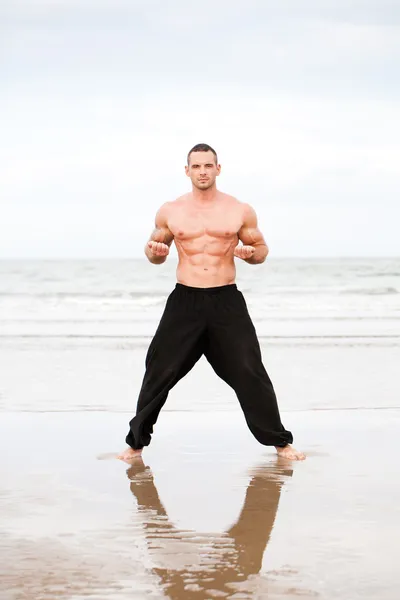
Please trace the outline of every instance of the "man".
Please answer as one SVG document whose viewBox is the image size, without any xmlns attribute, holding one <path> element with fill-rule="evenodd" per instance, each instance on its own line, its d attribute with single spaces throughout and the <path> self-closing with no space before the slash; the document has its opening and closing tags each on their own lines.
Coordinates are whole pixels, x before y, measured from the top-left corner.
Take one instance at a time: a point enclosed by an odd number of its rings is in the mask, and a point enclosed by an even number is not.
<svg viewBox="0 0 400 600">
<path fill-rule="evenodd" d="M 263 365 L 258 340 L 243 296 L 236 286 L 234 256 L 254 265 L 264 262 L 269 250 L 257 225 L 257 217 L 251 206 L 217 190 L 216 179 L 221 170 L 215 151 L 208 144 L 198 144 L 191 149 L 187 157 L 186 175 L 192 180 L 192 192 L 162 206 L 157 213 L 154 230 L 145 248 L 145 254 L 152 264 L 164 263 L 173 240 L 178 250 L 177 284 L 167 301 L 164 313 L 146 356 L 146 369 L 138 401 L 136 415 L 130 422 L 130 430 L 126 438 L 129 447 L 117 457 L 129 463 L 142 452 L 142 448 L 150 443 L 153 427 L 172 387 L 189 372 L 203 354 L 219 376 L 234 389 L 242 408 L 250 431 L 261 444 L 275 446 L 278 454 L 288 459 L 303 460 L 305 455 L 291 447 L 292 434 L 283 428 L 273 386 Z"/>
<path fill-rule="evenodd" d="M 265 462 L 252 469 L 253 473 L 247 487 L 244 503 L 237 521 L 224 533 L 207 534 L 202 540 L 198 532 L 185 529 L 184 533 L 171 521 L 159 495 L 151 469 L 146 468 L 142 459 L 137 458 L 127 471 L 131 491 L 136 500 L 154 572 L 167 598 L 171 600 L 194 599 L 210 599 L 217 595 L 210 590 L 220 590 L 222 597 L 231 597 L 235 590 L 245 594 L 237 597 L 250 597 L 244 593 L 257 584 L 257 598 L 268 598 L 269 578 L 257 578 L 262 566 L 263 556 L 270 539 L 277 515 L 282 489 L 286 482 L 293 474 L 293 469 L 283 464 L 279 458 L 272 462 Z M 175 569 L 169 558 L 177 554 L 184 557 L 184 562 L 179 561 Z M 214 491 L 209 487 L 209 505 L 214 505 L 213 499 Z M 193 594 L 188 588 L 188 580 L 197 588 Z M 193 561 L 197 566 L 193 570 Z M 266 593 L 260 596 L 263 589 Z"/>
</svg>

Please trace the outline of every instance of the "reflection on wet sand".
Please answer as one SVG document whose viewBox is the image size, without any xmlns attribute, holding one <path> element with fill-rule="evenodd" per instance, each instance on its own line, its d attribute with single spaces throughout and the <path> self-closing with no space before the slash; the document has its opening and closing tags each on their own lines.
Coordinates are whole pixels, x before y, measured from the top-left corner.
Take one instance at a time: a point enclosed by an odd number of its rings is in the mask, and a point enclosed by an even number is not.
<svg viewBox="0 0 400 600">
<path fill-rule="evenodd" d="M 247 488 L 244 504 L 238 519 L 230 529 L 222 534 L 203 535 L 177 529 L 170 521 L 158 494 L 151 471 L 140 458 L 126 472 L 131 481 L 130 488 L 137 501 L 143 522 L 146 539 L 153 559 L 158 562 L 169 563 L 167 567 L 156 567 L 152 570 L 160 579 L 165 595 L 172 600 L 209 600 L 215 597 L 228 597 L 240 591 L 240 598 L 246 598 L 246 584 L 259 573 L 262 565 L 263 555 L 269 541 L 276 517 L 282 487 L 287 477 L 291 477 L 293 473 L 287 462 L 278 458 L 274 462 L 264 463 L 253 470 L 252 476 Z M 212 496 L 209 506 L 212 511 Z"/>
</svg>

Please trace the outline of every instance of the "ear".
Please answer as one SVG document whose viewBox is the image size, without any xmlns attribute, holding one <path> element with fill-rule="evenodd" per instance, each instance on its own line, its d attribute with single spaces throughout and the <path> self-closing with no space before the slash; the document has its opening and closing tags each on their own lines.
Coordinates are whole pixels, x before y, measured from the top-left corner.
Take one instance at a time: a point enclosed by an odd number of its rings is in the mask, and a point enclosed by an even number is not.
<svg viewBox="0 0 400 600">
<path fill-rule="evenodd" d="M 220 175 L 221 171 L 221 166 L 219 163 L 217 166 L 217 176 Z"/>
<path fill-rule="evenodd" d="M 185 172 L 188 177 L 190 176 L 189 173 L 189 169 L 188 165 L 185 165 Z"/>
</svg>

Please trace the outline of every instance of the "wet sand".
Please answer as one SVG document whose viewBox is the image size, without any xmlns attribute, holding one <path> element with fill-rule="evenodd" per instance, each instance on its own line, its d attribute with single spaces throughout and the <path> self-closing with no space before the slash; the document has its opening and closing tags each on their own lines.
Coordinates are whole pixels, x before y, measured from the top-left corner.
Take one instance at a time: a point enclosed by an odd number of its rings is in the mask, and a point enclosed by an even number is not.
<svg viewBox="0 0 400 600">
<path fill-rule="evenodd" d="M 115 460 L 130 415 L 110 413 L 3 413 L 0 426 L 1 454 L 1 475 L 0 600 L 94 599 L 98 600 L 164 598 L 172 600 L 311 598 L 350 600 L 366 599 L 397 600 L 400 578 L 396 563 L 400 548 L 400 490 L 396 444 L 400 431 L 400 410 L 369 410 L 282 412 L 284 425 L 295 432 L 296 445 L 310 455 L 303 464 L 276 459 L 274 452 L 257 444 L 248 432 L 241 412 L 199 413 L 163 412 L 156 427 L 153 443 L 133 467 Z"/>
<path fill-rule="evenodd" d="M 134 410 L 143 377 L 145 356 L 150 340 L 139 338 L 133 342 L 128 339 L 75 339 L 71 338 L 15 339 L 7 340 L 0 336 L 0 411 L 89 411 L 126 412 Z M 400 339 L 370 338 L 326 338 L 318 339 L 264 339 L 260 341 L 265 365 L 277 392 L 280 410 L 327 409 L 400 407 L 400 387 L 398 375 L 400 359 Z M 203 356 L 191 372 L 171 391 L 163 411 L 230 411 L 238 407 L 236 395 L 216 374 Z"/>
</svg>

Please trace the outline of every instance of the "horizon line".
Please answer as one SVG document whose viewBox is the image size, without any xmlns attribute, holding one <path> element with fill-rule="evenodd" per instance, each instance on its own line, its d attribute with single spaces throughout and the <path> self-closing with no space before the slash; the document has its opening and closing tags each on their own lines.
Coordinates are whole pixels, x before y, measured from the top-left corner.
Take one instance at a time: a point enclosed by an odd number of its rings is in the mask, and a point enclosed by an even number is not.
<svg viewBox="0 0 400 600">
<path fill-rule="evenodd" d="M 29 256 L 0 257 L 0 261 L 85 261 L 94 261 L 98 260 L 111 261 L 147 260 L 146 256 L 144 255 L 126 256 L 81 256 L 77 257 L 69 256 L 47 256 L 27 257 Z M 312 259 L 394 259 L 400 259 L 400 254 L 398 255 L 296 255 L 283 255 L 269 256 L 268 260 L 281 259 L 303 259 L 307 260 Z M 169 262 L 178 262 L 177 256 L 169 256 Z"/>
</svg>

